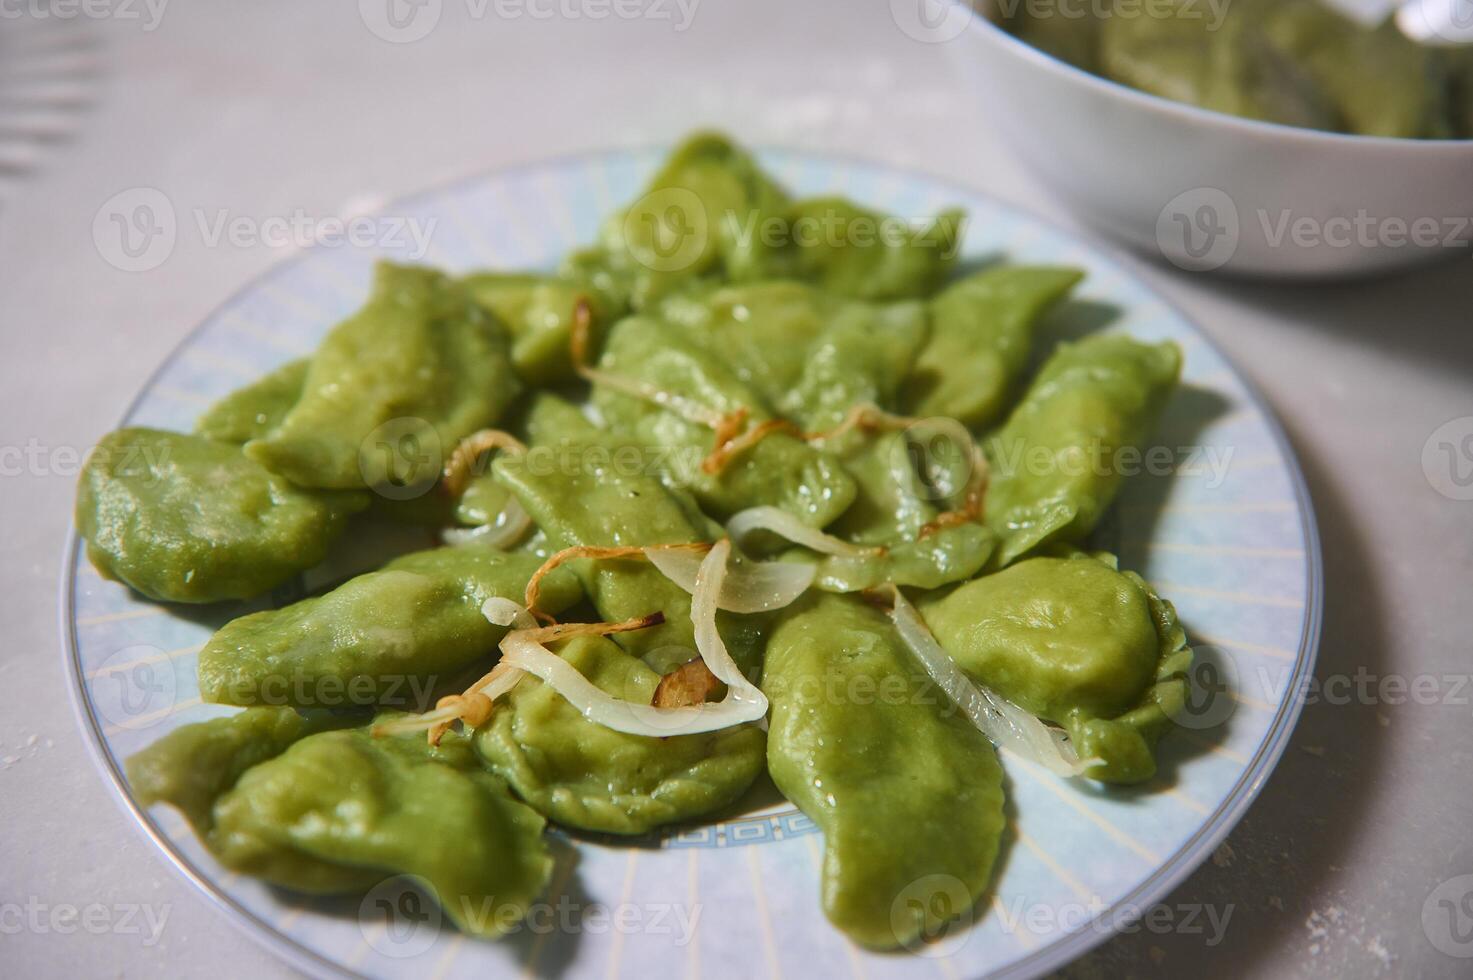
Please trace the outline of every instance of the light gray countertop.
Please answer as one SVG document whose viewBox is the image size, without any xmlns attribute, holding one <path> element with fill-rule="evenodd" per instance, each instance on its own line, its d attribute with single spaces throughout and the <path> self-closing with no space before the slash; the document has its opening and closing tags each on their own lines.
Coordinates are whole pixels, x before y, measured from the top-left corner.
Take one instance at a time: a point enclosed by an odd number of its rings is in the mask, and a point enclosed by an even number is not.
<svg viewBox="0 0 1473 980">
<path fill-rule="evenodd" d="M 105 200 L 128 187 L 158 187 L 179 207 L 253 216 L 339 213 L 352 202 L 391 199 L 458 176 L 576 151 L 668 141 L 699 124 L 717 124 L 746 140 L 853 154 L 942 175 L 1068 223 L 991 134 L 976 94 L 960 90 L 936 51 L 897 30 L 885 3 L 703 0 L 684 31 L 674 0 L 668 20 L 470 16 L 483 5 L 444 0 L 440 26 L 418 43 L 390 45 L 367 31 L 354 4 L 174 0 L 156 23 L 140 1 L 137 20 L 83 18 L 52 26 L 65 43 L 57 56 L 18 63 L 12 55 L 36 39 L 35 24 L 0 19 L 0 110 L 62 132 L 37 144 L 0 125 L 0 266 L 4 383 L 0 391 L 0 544 L 4 573 L 0 691 L 0 973 L 16 976 L 285 975 L 288 969 L 238 931 L 170 868 L 119 807 L 91 760 L 67 700 L 56 596 L 77 457 L 114 423 L 152 369 L 220 301 L 287 253 L 267 247 L 208 246 L 196 230 L 182 229 L 172 256 L 152 272 L 126 273 L 108 264 L 93 244 L 92 220 Z M 1201 935 L 1141 933 L 1115 938 L 1072 969 L 1081 975 L 1460 976 L 1473 968 L 1430 943 L 1422 909 L 1438 883 L 1473 870 L 1473 690 L 1460 685 L 1473 668 L 1473 505 L 1438 494 L 1423 469 L 1423 445 L 1442 423 L 1473 414 L 1473 263 L 1465 256 L 1393 280 L 1328 286 L 1248 284 L 1202 278 L 1131 258 L 1131 267 L 1196 321 L 1262 389 L 1297 449 L 1319 514 L 1327 601 L 1318 676 L 1437 677 L 1437 704 L 1393 703 L 1394 695 L 1308 705 L 1285 757 L 1227 846 L 1166 901 L 1234 906 L 1224 942 L 1209 948 Z M 110 909 L 90 930 L 50 913 L 93 902 Z M 137 905 L 167 917 L 155 942 L 142 916 L 125 928 L 123 909 Z"/>
</svg>

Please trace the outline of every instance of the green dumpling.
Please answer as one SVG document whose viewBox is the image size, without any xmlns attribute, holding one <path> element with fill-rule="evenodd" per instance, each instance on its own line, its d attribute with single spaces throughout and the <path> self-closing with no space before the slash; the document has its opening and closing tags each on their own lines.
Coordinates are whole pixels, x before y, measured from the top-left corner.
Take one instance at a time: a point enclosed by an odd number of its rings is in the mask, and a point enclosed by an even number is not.
<svg viewBox="0 0 1473 980">
<path fill-rule="evenodd" d="M 764 408 L 812 431 L 837 424 L 854 404 L 865 401 L 890 409 L 917 353 L 926 340 L 928 329 L 924 305 L 916 302 L 872 303 L 858 301 L 793 280 L 771 280 L 681 292 L 662 303 L 657 312 L 665 325 L 721 363 L 747 389 L 739 396 L 757 400 Z"/>
<path fill-rule="evenodd" d="M 310 363 L 310 358 L 301 358 L 287 363 L 249 384 L 225 396 L 208 409 L 196 422 L 196 432 L 209 438 L 240 444 L 263 437 L 278 425 L 300 398 Z"/>
<path fill-rule="evenodd" d="M 996 535 L 979 523 L 967 522 L 942 528 L 924 537 L 891 545 L 881 554 L 846 557 L 819 554 L 803 549 L 793 549 L 783 554 L 783 560 L 813 564 L 816 569 L 814 587 L 826 591 L 846 593 L 876 588 L 886 584 L 930 590 L 972 578 L 983 568 L 996 545 Z"/>
<path fill-rule="evenodd" d="M 588 300 L 593 316 L 594 341 L 604 325 L 623 312 L 615 300 L 604 295 L 592 282 L 582 279 L 532 274 L 482 272 L 466 276 L 462 281 L 469 295 L 478 303 L 490 310 L 511 333 L 511 360 L 521 377 L 532 385 L 545 386 L 569 382 L 576 378 L 571 357 L 572 328 L 575 309 L 580 301 Z"/>
<path fill-rule="evenodd" d="M 1447 112 L 1447 63 L 1440 53 L 1406 38 L 1389 17 L 1375 26 L 1363 26 L 1319 0 L 1236 0 L 1219 21 L 1190 0 L 1175 0 L 1146 15 L 1106 17 L 1099 25 L 1099 68 L 1106 76 L 1150 93 L 1231 114 L 1283 124 L 1373 136 L 1405 138 L 1445 138 L 1450 136 Z M 1367 77 L 1379 79 L 1376 85 L 1364 84 Z"/>
<path fill-rule="evenodd" d="M 616 447 L 572 405 L 554 396 L 544 394 L 535 401 L 527 419 L 531 446 L 528 454 L 498 456 L 491 469 L 497 483 L 513 494 L 546 535 L 549 546 L 555 550 L 579 546 L 610 547 L 689 543 L 711 540 L 713 528 L 688 495 L 669 489 L 645 469 L 644 462 L 636 453 L 633 467 L 618 465 Z M 572 563 L 587 594 L 602 620 L 616 622 L 662 612 L 666 621 L 657 627 L 618 635 L 620 646 L 639 655 L 670 646 L 694 651 L 693 629 L 690 618 L 690 596 L 646 561 L 613 559 Z"/>
<path fill-rule="evenodd" d="M 336 488 L 397 487 L 435 480 L 444 457 L 465 436 L 494 424 L 519 393 L 521 385 L 512 367 L 506 330 L 453 280 L 435 270 L 381 263 L 376 274 L 373 293 L 365 307 L 332 329 L 312 358 L 300 398 L 272 431 L 245 444 L 246 454 L 301 486 Z"/>
<path fill-rule="evenodd" d="M 931 294 L 950 272 L 957 258 L 964 216 L 957 210 L 942 211 L 926 226 L 916 226 L 834 196 L 793 201 L 752 156 L 719 134 L 700 132 L 676 148 L 636 201 L 603 224 L 598 244 L 571 257 L 561 272 L 589 283 L 603 295 L 638 312 L 695 284 L 748 283 L 772 279 L 799 279 L 857 300 L 918 299 Z"/>
<path fill-rule="evenodd" d="M 665 824 L 701 817 L 725 807 L 742 795 L 761 771 L 764 763 L 764 735 L 754 723 L 707 733 L 660 738 L 626 734 L 589 721 L 552 688 L 534 677 L 526 677 L 496 708 L 490 721 L 477 730 L 474 743 L 482 758 L 513 787 L 519 796 L 548 818 L 568 827 L 617 834 L 639 834 Z M 581 636 L 565 643 L 557 653 L 597 686 L 614 697 L 648 706 L 662 676 L 606 638 Z"/>
<path fill-rule="evenodd" d="M 824 431 L 840 423 L 857 404 L 871 404 L 888 410 L 896 405 L 898 394 L 929 334 L 924 306 L 919 303 L 864 304 L 847 302 L 833 305 L 824 330 L 807 346 L 802 371 L 792 389 L 777 402 L 780 412 L 808 431 Z"/>
<path fill-rule="evenodd" d="M 759 166 L 750 155 L 717 133 L 697 133 L 676 148 L 636 201 L 604 222 L 596 247 L 574 255 L 564 265 L 563 274 L 588 279 L 605 292 L 625 300 L 637 312 L 691 282 L 702 279 L 741 281 L 765 277 L 777 246 L 758 233 L 766 221 L 779 218 L 789 202 L 786 194 Z"/>
<path fill-rule="evenodd" d="M 925 227 L 914 227 L 893 216 L 870 210 L 840 197 L 820 197 L 801 200 L 788 207 L 783 216 L 788 247 L 771 269 L 771 275 L 785 275 L 811 282 L 831 292 L 855 299 L 877 301 L 924 298 L 936 290 L 954 267 L 960 247 L 965 214 L 956 208 L 942 212 Z"/>
<path fill-rule="evenodd" d="M 496 937 L 521 921 L 550 878 L 552 861 L 542 834 L 546 822 L 532 809 L 514 799 L 502 780 L 479 765 L 467 738 L 449 733 L 436 748 L 417 737 L 375 738 L 362 728 L 317 734 L 296 743 L 279 756 L 248 770 L 215 805 L 214 853 L 226 866 L 289 888 L 312 891 L 316 877 L 301 878 L 296 871 L 302 858 L 340 867 L 358 879 L 349 890 L 399 874 L 413 875 L 428 883 L 442 909 L 458 928 L 476 936 Z"/>
<path fill-rule="evenodd" d="M 688 490 L 713 517 L 723 520 L 742 509 L 769 504 L 792 513 L 805 523 L 820 528 L 842 513 L 854 497 L 854 484 L 838 462 L 791 434 L 777 431 L 738 456 L 716 475 L 703 470 L 701 463 L 713 446 L 713 428 L 637 397 L 595 384 L 592 400 L 618 438 L 633 445 L 667 447 L 660 460 L 662 477 L 671 485 Z M 683 329 L 653 316 L 628 317 L 613 328 L 599 367 L 677 395 L 718 416 L 746 408 L 753 424 L 775 417 L 757 389 L 743 381 L 720 354 L 688 339 Z"/>
<path fill-rule="evenodd" d="M 1312 78 L 1328 102 L 1334 106 L 1342 130 L 1363 135 L 1402 138 L 1447 138 L 1445 75 L 1438 53 L 1407 38 L 1390 18 L 1372 28 L 1364 27 L 1328 8 L 1321 0 L 1280 0 L 1260 25 L 1269 48 Z M 1366 85 L 1366 78 L 1378 78 L 1378 85 Z"/>
<path fill-rule="evenodd" d="M 762 688 L 772 702 L 767 754 L 769 770 L 779 789 L 822 828 L 824 839 L 821 893 L 826 916 L 852 939 L 869 947 L 888 948 L 911 944 L 975 902 L 988 885 L 1004 825 L 1001 765 L 990 742 L 930 684 L 884 614 L 854 596 L 809 594 L 785 611 L 771 636 Z M 927 883 L 953 883 L 954 889 Z"/>
<path fill-rule="evenodd" d="M 1138 575 L 1118 571 L 1110 560 L 1079 554 L 1067 558 L 1037 557 L 966 583 L 943 598 L 922 602 L 921 613 L 941 645 L 968 675 L 1037 716 L 1066 728 L 1080 758 L 1101 760 L 1085 774 L 1091 778 L 1120 783 L 1142 782 L 1155 774 L 1154 744 L 1182 709 L 1192 654 L 1170 603 L 1158 597 Z"/>
<path fill-rule="evenodd" d="M 1123 478 L 1123 452 L 1140 455 L 1178 381 L 1182 357 L 1175 343 L 1148 344 L 1120 335 L 1094 335 L 1075 343 L 1062 343 L 1046 363 L 1003 427 L 986 443 L 992 471 L 985 508 L 987 522 L 1003 541 L 993 560 L 999 568 L 1046 544 L 1081 544 L 1115 498 Z"/>
<path fill-rule="evenodd" d="M 351 723 L 341 717 L 320 711 L 307 716 L 287 707 L 256 707 L 218 718 L 177 728 L 126 760 L 126 773 L 132 793 L 144 807 L 163 802 L 178 808 L 202 838 L 213 829 L 213 804 L 252 766 L 274 757 L 305 736 Z"/>
<path fill-rule="evenodd" d="M 529 579 L 542 562 L 537 556 L 468 546 L 440 548 L 406 555 L 373 572 L 357 576 L 327 594 L 238 618 L 217 631 L 199 654 L 199 688 L 205 701 L 235 705 L 282 704 L 305 708 L 385 704 L 427 711 L 429 690 L 494 651 L 507 629 L 490 623 L 480 611 L 486 599 L 496 596 L 521 602 Z M 542 582 L 542 604 L 547 611 L 557 613 L 582 597 L 576 579 L 566 569 L 557 569 Z"/>
<path fill-rule="evenodd" d="M 349 516 L 368 505 L 365 493 L 303 490 L 242 454 L 240 447 L 200 436 L 129 427 L 106 435 L 88 458 L 80 476 L 75 516 L 90 559 L 102 575 L 120 580 L 152 599 L 196 603 L 249 598 L 266 592 L 322 561 L 332 543 L 344 532 Z"/>
<path fill-rule="evenodd" d="M 1050 267 L 1000 266 L 986 269 L 949 286 L 929 302 L 930 335 L 907 380 L 903 402 L 905 414 L 921 417 L 940 416 L 954 418 L 972 429 L 991 424 L 1001 415 L 1029 359 L 1034 325 L 1047 310 L 1062 300 L 1082 277 L 1080 270 Z"/>
<path fill-rule="evenodd" d="M 448 917 L 463 931 L 490 938 L 519 923 L 547 882 L 552 864 L 542 837 L 543 818 L 513 798 L 502 780 L 479 765 L 466 737 L 450 733 L 437 748 L 418 738 L 373 738 L 366 729 L 322 730 L 332 722 L 305 720 L 286 708 L 253 708 L 236 715 L 178 729 L 130 759 L 127 767 L 133 792 L 144 806 L 164 802 L 181 808 L 215 858 L 227 868 L 296 891 L 319 894 L 359 893 L 398 874 L 414 875 L 427 884 Z"/>
</svg>

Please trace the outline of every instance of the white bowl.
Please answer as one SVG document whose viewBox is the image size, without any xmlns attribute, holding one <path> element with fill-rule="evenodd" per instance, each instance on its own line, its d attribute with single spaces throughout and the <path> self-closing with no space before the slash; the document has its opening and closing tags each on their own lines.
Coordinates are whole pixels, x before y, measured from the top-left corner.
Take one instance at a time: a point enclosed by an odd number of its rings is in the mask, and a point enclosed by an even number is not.
<svg viewBox="0 0 1473 980">
<path fill-rule="evenodd" d="M 936 37 L 992 114 L 1009 143 L 1037 177 L 1088 225 L 1186 269 L 1271 277 L 1327 278 L 1385 273 L 1465 250 L 1473 243 L 1473 140 L 1413 140 L 1342 135 L 1248 120 L 1159 98 L 1089 74 L 1017 39 L 960 0 L 952 0 L 947 20 L 959 29 L 953 37 Z"/>
</svg>

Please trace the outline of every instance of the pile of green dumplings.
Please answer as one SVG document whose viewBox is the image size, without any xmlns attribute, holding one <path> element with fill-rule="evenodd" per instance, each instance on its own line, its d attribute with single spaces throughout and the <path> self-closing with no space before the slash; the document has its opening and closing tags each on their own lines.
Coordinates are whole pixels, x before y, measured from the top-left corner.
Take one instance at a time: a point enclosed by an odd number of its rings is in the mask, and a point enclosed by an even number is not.
<svg viewBox="0 0 1473 980">
<path fill-rule="evenodd" d="M 1114 454 L 1142 449 L 1180 377 L 1178 349 L 1103 333 L 1035 352 L 1034 327 L 1082 278 L 1075 269 L 995 264 L 959 271 L 963 216 L 949 211 L 897 234 L 860 234 L 896 220 L 839 198 L 795 199 L 728 139 L 700 133 L 675 150 L 641 198 L 553 273 L 447 272 L 383 263 L 364 307 L 329 331 L 317 351 L 228 396 L 202 415 L 193 434 L 126 428 L 104 438 L 82 472 L 75 517 L 97 570 L 156 600 L 192 604 L 263 597 L 326 559 L 346 536 L 376 534 L 390 521 L 466 531 L 523 515 L 527 531 L 499 548 L 471 534 L 407 555 L 304 599 L 235 618 L 213 635 L 198 657 L 203 700 L 244 710 L 170 732 L 127 763 L 135 798 L 178 808 L 222 866 L 306 894 L 358 893 L 397 873 L 419 876 L 461 930 L 489 938 L 513 926 L 549 884 L 546 821 L 577 831 L 630 836 L 730 813 L 763 773 L 824 832 L 822 903 L 831 922 L 865 947 L 895 948 L 936 930 L 937 903 L 903 903 L 906 887 L 932 874 L 963 882 L 974 899 L 987 889 L 1004 826 L 1002 766 L 989 739 L 935 687 L 867 588 L 899 585 L 966 676 L 1067 733 L 1092 780 L 1137 784 L 1155 775 L 1154 746 L 1183 700 L 1191 654 L 1171 605 L 1110 555 L 1085 549 L 1121 484 Z M 768 506 L 858 548 L 850 555 L 819 554 L 766 530 L 743 539 L 741 560 L 810 563 L 815 584 L 785 608 L 716 618 L 731 657 L 771 702 L 767 721 L 657 739 L 594 724 L 537 677 L 525 676 L 478 727 L 451 730 L 434 746 L 421 735 L 375 737 L 372 726 L 431 706 L 492 668 L 507 630 L 481 613 L 490 598 L 520 601 L 545 558 L 563 549 L 715 542 L 735 514 Z M 664 676 L 693 657 L 692 594 L 647 561 L 588 557 L 560 565 L 540 580 L 538 609 L 565 622 L 616 622 L 663 613 L 652 628 L 565 640 L 551 649 L 603 692 L 647 706 Z M 714 435 L 701 413 L 772 427 L 718 469 L 707 465 Z M 463 481 L 438 475 L 457 445 L 489 428 L 515 435 L 525 451 L 484 451 Z M 921 424 L 846 427 L 858 406 Z M 986 463 L 931 435 L 949 427 L 976 441 Z"/>
<path fill-rule="evenodd" d="M 1404 36 L 1389 15 L 1378 26 L 1363 26 L 1322 0 L 1235 0 L 1219 9 L 1200 0 L 1166 0 L 1144 6 L 1124 0 L 1084 6 L 1067 16 L 1052 7 L 1031 13 L 1025 3 L 1007 18 L 1006 27 L 1025 41 L 1081 69 L 1158 96 L 1246 118 L 1327 131 L 1396 138 L 1473 139 L 1473 47 L 1426 47 Z"/>
</svg>

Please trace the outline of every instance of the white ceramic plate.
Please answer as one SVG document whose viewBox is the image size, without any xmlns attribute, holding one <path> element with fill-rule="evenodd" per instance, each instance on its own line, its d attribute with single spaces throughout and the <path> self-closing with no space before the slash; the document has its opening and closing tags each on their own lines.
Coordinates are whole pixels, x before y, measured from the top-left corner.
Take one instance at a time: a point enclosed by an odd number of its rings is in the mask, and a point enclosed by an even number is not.
<svg viewBox="0 0 1473 980">
<path fill-rule="evenodd" d="M 210 858 L 175 811 L 137 807 L 120 774 L 123 759 L 175 727 L 230 711 L 199 702 L 195 655 L 212 630 L 247 607 L 165 608 L 100 578 L 70 541 L 62 597 L 63 627 L 81 722 L 126 805 L 169 858 L 237 923 L 307 972 L 431 978 L 543 974 L 562 977 L 745 976 L 1032 976 L 1055 968 L 1111 934 L 1163 896 L 1205 858 L 1244 812 L 1281 753 L 1298 712 L 1298 692 L 1310 671 L 1319 627 L 1321 558 L 1302 478 L 1279 428 L 1241 377 L 1190 323 L 1094 248 L 990 198 L 913 173 L 804 153 L 771 150 L 762 161 L 797 192 L 838 192 L 906 217 L 919 217 L 953 204 L 969 210 L 965 256 L 1077 265 L 1089 270 L 1075 315 L 1059 317 L 1054 337 L 1100 320 L 1089 311 L 1115 310 L 1105 329 L 1180 343 L 1186 354 L 1185 382 L 1156 441 L 1171 451 L 1130 482 L 1098 539 L 1175 601 L 1200 653 L 1196 679 L 1203 690 L 1184 729 L 1164 739 L 1162 775 L 1148 787 L 1125 791 L 1064 782 L 1005 756 L 1010 821 L 991 898 L 978 906 L 969 925 L 914 953 L 879 955 L 856 949 L 825 921 L 817 896 L 821 839 L 812 822 L 786 803 L 755 804 L 737 817 L 631 843 L 553 833 L 559 865 L 545 906 L 521 932 L 498 944 L 466 939 L 394 883 L 364 901 L 308 901 L 227 872 Z M 308 353 L 328 327 L 362 302 L 376 257 L 405 258 L 405 250 L 344 247 L 302 252 L 228 300 L 160 367 L 126 415 L 125 423 L 187 430 L 207 403 L 284 360 Z M 385 213 L 434 225 L 426 261 L 451 269 L 544 267 L 593 236 L 599 218 L 634 196 L 663 154 L 654 150 L 597 154 L 469 180 L 397 205 Z"/>
</svg>

